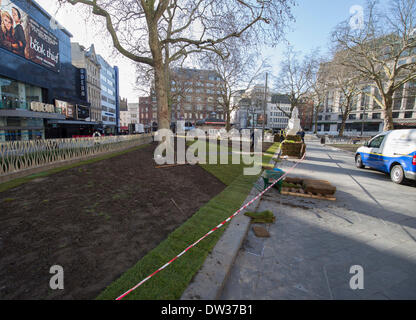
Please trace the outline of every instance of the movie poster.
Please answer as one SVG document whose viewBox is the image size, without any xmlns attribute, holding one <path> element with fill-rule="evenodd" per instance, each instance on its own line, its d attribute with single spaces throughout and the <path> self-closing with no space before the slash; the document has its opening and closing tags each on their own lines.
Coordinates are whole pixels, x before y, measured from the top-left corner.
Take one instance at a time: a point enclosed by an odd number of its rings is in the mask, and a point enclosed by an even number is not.
<svg viewBox="0 0 416 320">
<path fill-rule="evenodd" d="M 264 115 L 265 114 L 257 114 L 257 125 L 263 125 L 263 123 L 267 123 L 267 119 L 267 115 L 266 114 L 266 119 L 265 119 Z M 264 120 L 265 120 L 266 120 L 265 122 Z"/>
<path fill-rule="evenodd" d="M 9 0 L 0 0 L 0 47 L 10 51 L 36 63 L 49 68 L 55 71 L 59 72 L 60 61 L 59 60 L 59 42 L 57 38 L 45 28 L 32 19 L 26 12 Z"/>
<path fill-rule="evenodd" d="M 69 103 L 65 101 L 61 101 L 56 99 L 55 102 L 55 104 L 56 112 L 60 114 L 65 115 L 66 118 L 70 118 L 70 119 L 74 118 L 74 113 L 75 109 L 74 105 Z"/>
</svg>

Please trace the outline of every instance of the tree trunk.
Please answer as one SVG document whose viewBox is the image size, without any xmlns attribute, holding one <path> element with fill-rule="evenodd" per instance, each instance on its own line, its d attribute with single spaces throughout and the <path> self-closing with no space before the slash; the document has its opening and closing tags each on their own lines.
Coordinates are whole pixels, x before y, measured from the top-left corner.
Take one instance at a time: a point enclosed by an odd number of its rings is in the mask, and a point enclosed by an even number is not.
<svg viewBox="0 0 416 320">
<path fill-rule="evenodd" d="M 339 133 L 339 137 L 343 137 L 344 135 L 345 128 L 346 124 L 347 116 L 348 118 L 348 113 L 346 112 L 343 114 L 342 121 Z"/>
<path fill-rule="evenodd" d="M 382 130 L 387 131 L 394 130 L 394 126 L 392 113 L 393 101 L 392 94 L 387 94 L 383 96 L 384 108 L 384 129 Z"/>
<path fill-rule="evenodd" d="M 339 134 L 339 137 L 343 137 L 344 135 L 344 134 L 346 123 L 347 120 L 351 110 L 350 111 L 351 102 L 353 98 L 354 97 L 350 94 L 345 96 L 347 96 L 347 98 L 344 105 L 345 106 L 345 110 L 342 114 L 342 121 Z M 341 105 L 341 111 L 343 110 Z"/>
<path fill-rule="evenodd" d="M 165 63 L 164 65 L 162 50 L 158 36 L 157 25 L 156 23 L 149 28 L 149 45 L 151 49 L 154 62 L 155 85 L 155 89 L 158 107 L 158 129 L 170 129 L 170 121 L 167 86 L 166 82 L 168 78 L 166 74 Z"/>
<path fill-rule="evenodd" d="M 317 127 L 318 123 L 318 119 L 319 107 L 317 107 L 315 108 L 314 117 L 314 134 L 317 134 L 318 132 Z"/>
<path fill-rule="evenodd" d="M 226 103 L 227 107 L 226 108 L 226 129 L 228 133 L 231 129 L 230 116 L 231 112 L 230 107 L 230 103 Z"/>
</svg>

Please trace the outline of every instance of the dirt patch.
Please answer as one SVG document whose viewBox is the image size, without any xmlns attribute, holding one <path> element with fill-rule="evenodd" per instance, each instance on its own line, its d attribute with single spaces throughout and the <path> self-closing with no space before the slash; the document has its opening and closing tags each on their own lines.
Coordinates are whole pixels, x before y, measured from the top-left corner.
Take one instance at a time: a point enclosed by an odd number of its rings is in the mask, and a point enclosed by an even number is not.
<svg viewBox="0 0 416 320">
<path fill-rule="evenodd" d="M 194 214 L 197 210 L 225 188 L 224 184 L 198 166 L 183 166 L 161 169 L 155 169 L 153 159 L 154 145 L 116 157 L 64 171 L 42 180 L 36 180 L 0 194 L 0 299 L 94 299 L 101 291 L 162 241 L 174 230 Z M 52 265 L 61 265 L 64 270 L 64 290 L 53 291 L 48 287 L 51 276 L 49 272 Z"/>
<path fill-rule="evenodd" d="M 270 234 L 267 230 L 266 228 L 259 226 L 253 226 L 253 231 L 256 236 L 256 237 L 263 238 L 270 238 Z"/>
</svg>

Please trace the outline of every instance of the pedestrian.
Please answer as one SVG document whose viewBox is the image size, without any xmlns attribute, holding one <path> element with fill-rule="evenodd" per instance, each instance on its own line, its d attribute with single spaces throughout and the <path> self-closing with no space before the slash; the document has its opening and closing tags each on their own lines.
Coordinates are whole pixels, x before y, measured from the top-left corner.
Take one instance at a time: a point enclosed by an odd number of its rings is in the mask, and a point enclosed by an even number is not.
<svg viewBox="0 0 416 320">
<path fill-rule="evenodd" d="M 304 130 L 301 130 L 300 135 L 303 143 L 305 143 L 305 134 Z"/>
</svg>

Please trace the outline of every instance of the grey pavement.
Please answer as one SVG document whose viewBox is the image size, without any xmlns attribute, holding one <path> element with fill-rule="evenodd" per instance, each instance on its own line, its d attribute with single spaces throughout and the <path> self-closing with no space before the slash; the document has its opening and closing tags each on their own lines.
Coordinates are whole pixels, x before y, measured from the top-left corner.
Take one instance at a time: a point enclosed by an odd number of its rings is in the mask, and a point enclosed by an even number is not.
<svg viewBox="0 0 416 320">
<path fill-rule="evenodd" d="M 336 202 L 287 196 L 281 196 L 275 189 L 267 194 L 259 204 L 258 211 L 271 210 L 276 216 L 276 224 L 266 225 L 272 237 L 265 239 L 256 238 L 251 227 L 242 245 L 229 274 L 220 298 L 226 300 L 243 300 L 272 299 L 276 300 L 323 299 L 416 299 L 416 187 L 412 185 L 395 185 L 385 174 L 370 170 L 361 170 L 354 167 L 354 154 L 309 142 L 306 160 L 295 169 L 291 176 L 305 177 L 328 180 L 337 187 Z M 350 289 L 350 279 L 355 275 L 350 273 L 350 268 L 355 265 L 361 266 L 364 271 L 364 290 L 354 290 Z M 293 165 L 293 161 L 285 161 L 278 165 L 284 170 Z"/>
</svg>

